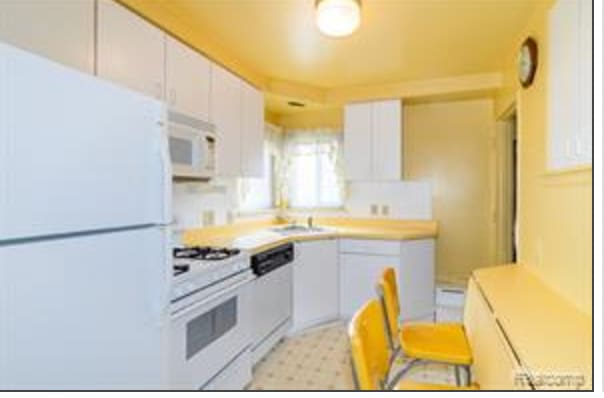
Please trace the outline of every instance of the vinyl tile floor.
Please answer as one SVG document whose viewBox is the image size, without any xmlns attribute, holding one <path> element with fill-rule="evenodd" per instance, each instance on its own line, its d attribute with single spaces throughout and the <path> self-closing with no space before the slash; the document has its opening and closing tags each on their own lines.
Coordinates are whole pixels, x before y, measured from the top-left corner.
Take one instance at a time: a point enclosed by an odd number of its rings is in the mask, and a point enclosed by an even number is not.
<svg viewBox="0 0 604 398">
<path fill-rule="evenodd" d="M 336 323 L 308 330 L 300 334 L 288 337 L 275 346 L 269 354 L 257 364 L 254 370 L 252 383 L 247 388 L 251 390 L 354 390 L 354 384 L 346 326 L 342 323 Z M 448 365 L 440 364 L 421 364 L 413 367 L 402 379 L 424 383 L 444 384 L 455 385 L 454 369 Z M 398 359 L 393 367 L 392 375 L 405 364 L 405 360 Z"/>
</svg>

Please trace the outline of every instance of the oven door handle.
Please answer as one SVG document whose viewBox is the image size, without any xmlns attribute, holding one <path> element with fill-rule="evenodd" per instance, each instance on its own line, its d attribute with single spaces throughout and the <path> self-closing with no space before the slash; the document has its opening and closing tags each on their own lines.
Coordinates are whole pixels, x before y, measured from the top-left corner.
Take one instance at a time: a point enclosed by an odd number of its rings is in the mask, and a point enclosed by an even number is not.
<svg viewBox="0 0 604 398">
<path fill-rule="evenodd" d="M 216 300 L 224 296 L 232 295 L 232 293 L 253 280 L 255 278 L 251 275 L 242 280 L 228 287 L 223 290 L 216 292 L 210 295 L 199 301 L 197 301 L 171 314 L 171 318 L 175 320 L 197 310 L 201 307 L 205 306 L 211 302 Z"/>
</svg>

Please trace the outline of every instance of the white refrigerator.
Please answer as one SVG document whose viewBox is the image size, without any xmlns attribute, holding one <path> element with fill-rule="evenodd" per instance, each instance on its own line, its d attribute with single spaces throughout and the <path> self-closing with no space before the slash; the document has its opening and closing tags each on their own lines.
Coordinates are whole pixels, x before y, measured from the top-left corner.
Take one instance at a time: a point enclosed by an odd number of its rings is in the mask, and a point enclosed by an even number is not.
<svg viewBox="0 0 604 398">
<path fill-rule="evenodd" d="M 168 292 L 171 275 L 171 258 L 168 226 L 170 215 L 171 172 L 164 126 L 166 111 L 162 103 L 107 82 L 0 43 L 0 389 L 159 389 L 165 386 L 165 377 Z"/>
</svg>

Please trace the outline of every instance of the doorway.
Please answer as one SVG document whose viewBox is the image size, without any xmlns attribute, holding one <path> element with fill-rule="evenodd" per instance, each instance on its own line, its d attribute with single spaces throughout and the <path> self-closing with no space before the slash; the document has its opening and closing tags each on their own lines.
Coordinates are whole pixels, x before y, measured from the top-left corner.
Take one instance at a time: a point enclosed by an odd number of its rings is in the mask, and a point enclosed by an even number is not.
<svg viewBox="0 0 604 398">
<path fill-rule="evenodd" d="M 498 263 L 515 263 L 518 255 L 518 203 L 517 199 L 518 193 L 518 150 L 517 117 L 516 108 L 513 104 L 498 121 L 496 141 L 496 156 L 497 172 L 496 195 L 496 251 Z"/>
</svg>

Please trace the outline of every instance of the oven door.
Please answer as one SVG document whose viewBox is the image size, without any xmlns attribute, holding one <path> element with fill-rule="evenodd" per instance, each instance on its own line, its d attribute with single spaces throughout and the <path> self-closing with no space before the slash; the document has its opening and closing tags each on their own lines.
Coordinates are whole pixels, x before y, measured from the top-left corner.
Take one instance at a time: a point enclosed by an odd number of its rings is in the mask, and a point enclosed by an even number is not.
<svg viewBox="0 0 604 398">
<path fill-rule="evenodd" d="M 230 365 L 241 353 L 248 349 L 251 341 L 251 320 L 250 313 L 251 293 L 249 280 L 243 280 L 229 286 L 217 293 L 192 304 L 180 310 L 172 315 L 170 354 L 170 380 L 171 388 L 178 389 L 200 389 L 223 369 Z"/>
</svg>

